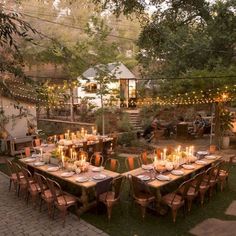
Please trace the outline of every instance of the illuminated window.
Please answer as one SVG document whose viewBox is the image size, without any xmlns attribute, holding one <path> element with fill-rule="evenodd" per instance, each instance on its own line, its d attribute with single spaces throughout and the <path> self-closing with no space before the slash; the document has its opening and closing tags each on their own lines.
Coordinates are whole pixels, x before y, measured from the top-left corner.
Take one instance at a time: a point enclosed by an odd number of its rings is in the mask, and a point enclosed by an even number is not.
<svg viewBox="0 0 236 236">
<path fill-rule="evenodd" d="M 97 91 L 97 84 L 95 83 L 89 82 L 91 83 L 87 83 L 85 86 L 85 91 L 88 93 L 96 93 Z"/>
</svg>

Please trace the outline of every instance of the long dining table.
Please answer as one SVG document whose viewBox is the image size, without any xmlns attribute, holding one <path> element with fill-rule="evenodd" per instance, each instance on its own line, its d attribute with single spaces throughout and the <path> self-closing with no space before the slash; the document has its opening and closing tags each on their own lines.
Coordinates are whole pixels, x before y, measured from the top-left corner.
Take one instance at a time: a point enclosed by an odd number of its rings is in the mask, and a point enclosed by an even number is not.
<svg viewBox="0 0 236 236">
<path fill-rule="evenodd" d="M 206 163 L 207 164 L 201 164 L 191 163 L 191 165 L 195 168 L 193 169 L 187 169 L 183 168 L 183 164 L 177 169 L 182 171 L 184 173 L 181 175 L 175 175 L 170 172 L 172 171 L 167 171 L 161 174 L 169 177 L 169 180 L 159 180 L 156 178 L 158 174 L 149 170 L 146 170 L 141 167 L 135 169 L 121 174 L 127 178 L 131 175 L 138 177 L 138 176 L 143 175 L 149 176 L 150 178 L 149 180 L 145 181 L 149 187 L 150 187 L 155 190 L 156 199 L 157 205 L 157 209 L 161 209 L 160 207 L 161 197 L 162 199 L 161 190 L 162 187 L 181 179 L 191 175 L 198 171 L 200 171 L 219 161 L 222 157 L 222 156 L 217 155 L 213 156 L 216 158 L 212 159 L 202 158 L 200 159 Z"/>
<path fill-rule="evenodd" d="M 30 167 L 37 171 L 39 171 L 47 174 L 67 182 L 73 184 L 81 189 L 81 195 L 79 199 L 82 205 L 79 210 L 81 214 L 82 213 L 86 211 L 90 208 L 95 205 L 95 202 L 89 202 L 88 193 L 89 189 L 94 188 L 95 188 L 97 184 L 102 182 L 110 178 L 115 178 L 119 176 L 120 174 L 116 172 L 112 172 L 112 171 L 101 168 L 99 172 L 98 172 L 96 167 L 89 164 L 88 171 L 79 173 L 79 174 L 74 173 L 71 177 L 62 177 L 62 173 L 67 172 L 69 172 L 68 171 L 61 169 L 56 170 L 58 171 L 49 171 L 48 167 L 57 167 L 54 165 L 50 164 L 46 164 L 39 166 L 35 165 L 36 162 L 38 162 L 37 160 L 28 162 L 29 158 L 23 158 L 18 160 L 20 161 L 20 162 L 28 167 Z M 103 179 L 97 180 L 93 178 L 99 174 L 107 176 Z M 78 182 L 76 179 L 79 177 L 86 177 L 88 181 L 82 182 Z"/>
</svg>

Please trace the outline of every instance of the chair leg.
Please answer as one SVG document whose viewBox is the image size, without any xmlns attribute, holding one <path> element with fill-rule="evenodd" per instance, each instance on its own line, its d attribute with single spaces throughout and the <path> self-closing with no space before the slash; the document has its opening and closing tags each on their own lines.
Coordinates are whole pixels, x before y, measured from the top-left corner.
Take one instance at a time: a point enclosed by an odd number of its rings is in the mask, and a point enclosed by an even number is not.
<svg viewBox="0 0 236 236">
<path fill-rule="evenodd" d="M 55 218 L 52 216 L 52 203 L 49 203 L 48 201 L 47 206 L 48 210 L 48 214 L 49 218 Z M 54 209 L 53 211 L 54 212 Z M 54 214 L 54 213 L 53 213 L 53 214 Z"/>
<path fill-rule="evenodd" d="M 17 196 L 20 197 L 20 185 L 18 185 L 17 192 Z"/>
<path fill-rule="evenodd" d="M 54 221 L 55 213 L 55 205 L 53 205 L 52 218 Z"/>
<path fill-rule="evenodd" d="M 10 179 L 9 182 L 9 193 L 11 191 L 12 181 L 12 179 Z"/>
<path fill-rule="evenodd" d="M 200 192 L 200 199 L 201 205 L 202 207 L 204 203 L 205 193 L 204 192 Z"/>
<path fill-rule="evenodd" d="M 110 222 L 112 210 L 112 205 L 108 206 L 107 207 L 108 219 Z"/>
<path fill-rule="evenodd" d="M 189 199 L 187 200 L 187 204 L 188 212 L 192 211 L 191 210 L 192 204 L 193 199 Z"/>
<path fill-rule="evenodd" d="M 146 206 L 141 206 L 142 219 L 143 218 L 144 220 L 146 213 Z"/>
<path fill-rule="evenodd" d="M 26 193 L 26 202 L 28 206 L 30 194 L 27 190 Z"/>
<path fill-rule="evenodd" d="M 63 209 L 61 212 L 61 214 L 63 222 L 63 227 L 65 227 L 65 223 L 66 219 L 67 209 Z"/>
<path fill-rule="evenodd" d="M 172 214 L 173 222 L 175 223 L 176 222 L 177 210 L 178 209 L 173 209 L 172 207 Z"/>
</svg>

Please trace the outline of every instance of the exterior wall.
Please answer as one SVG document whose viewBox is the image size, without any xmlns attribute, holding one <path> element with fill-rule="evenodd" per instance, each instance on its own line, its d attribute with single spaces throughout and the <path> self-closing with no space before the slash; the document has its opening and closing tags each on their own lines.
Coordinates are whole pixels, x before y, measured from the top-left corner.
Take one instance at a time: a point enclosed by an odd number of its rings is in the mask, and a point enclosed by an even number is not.
<svg viewBox="0 0 236 236">
<path fill-rule="evenodd" d="M 88 78 L 88 80 L 82 80 L 80 80 L 81 85 L 77 89 L 77 96 L 83 98 L 88 97 L 86 98 L 91 98 L 90 102 L 96 106 L 99 107 L 101 107 L 101 103 L 100 99 L 96 93 L 89 93 L 84 90 L 84 88 L 83 88 L 88 81 L 89 80 L 90 81 L 92 82 L 93 80 L 93 78 Z M 119 80 L 116 82 L 110 83 L 108 86 L 110 90 L 115 89 L 119 91 L 120 89 L 120 82 Z M 109 99 L 110 97 L 110 95 L 108 95 L 104 97 L 106 98 L 104 99 Z M 77 102 L 80 103 L 81 98 L 78 98 Z M 117 105 L 119 106 L 119 101 Z"/>
<path fill-rule="evenodd" d="M 37 129 L 36 112 L 36 107 L 34 104 L 30 104 L 22 102 L 19 102 L 19 105 L 16 101 L 3 97 L 1 97 L 1 102 L 0 106 L 2 106 L 4 111 L 4 116 L 9 117 L 9 121 L 5 126 L 6 131 L 13 137 L 24 137 L 28 131 L 28 121 L 36 126 Z M 19 116 L 20 112 L 20 107 L 27 109 L 29 115 L 25 117 L 26 116 L 18 117 L 14 118 L 14 116 Z"/>
</svg>

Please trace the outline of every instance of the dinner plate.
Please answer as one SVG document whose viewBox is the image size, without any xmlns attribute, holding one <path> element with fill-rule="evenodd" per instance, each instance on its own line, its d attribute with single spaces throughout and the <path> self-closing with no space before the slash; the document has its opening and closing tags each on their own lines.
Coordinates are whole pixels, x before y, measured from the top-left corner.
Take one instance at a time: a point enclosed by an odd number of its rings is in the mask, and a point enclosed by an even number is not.
<svg viewBox="0 0 236 236">
<path fill-rule="evenodd" d="M 96 174 L 98 175 L 94 175 L 92 178 L 95 180 L 102 180 L 106 178 L 107 176 L 103 174 Z"/>
<path fill-rule="evenodd" d="M 74 172 L 63 172 L 61 175 L 61 177 L 67 178 L 73 176 L 74 174 Z"/>
<path fill-rule="evenodd" d="M 216 156 L 212 155 L 209 155 L 204 157 L 209 160 L 213 160 L 216 159 Z"/>
<path fill-rule="evenodd" d="M 157 174 L 156 179 L 157 179 L 161 181 L 170 181 L 170 177 L 165 175 L 160 175 L 162 174 L 158 175 Z"/>
<path fill-rule="evenodd" d="M 192 170 L 196 168 L 192 165 L 182 165 L 183 168 L 188 170 Z"/>
<path fill-rule="evenodd" d="M 53 167 L 49 167 L 48 166 L 47 171 L 51 172 L 55 172 L 59 170 L 59 167 L 57 166 L 51 166 Z"/>
<path fill-rule="evenodd" d="M 41 147 L 47 147 L 49 145 L 47 144 L 41 144 Z"/>
<path fill-rule="evenodd" d="M 41 154 L 38 154 L 34 153 L 30 156 L 32 156 L 32 158 L 41 157 Z"/>
<path fill-rule="evenodd" d="M 184 175 L 184 172 L 180 170 L 172 170 L 171 173 L 173 175 L 180 176 Z"/>
<path fill-rule="evenodd" d="M 33 162 L 37 159 L 33 158 L 26 158 L 24 161 L 27 163 Z"/>
<path fill-rule="evenodd" d="M 152 170 L 153 169 L 153 165 L 146 165 L 142 164 L 142 169 L 147 170 Z"/>
<path fill-rule="evenodd" d="M 100 167 L 93 167 L 92 170 L 94 172 L 98 172 L 102 171 L 102 168 Z"/>
<path fill-rule="evenodd" d="M 35 161 L 34 166 L 41 166 L 45 165 L 45 162 L 42 162 L 38 161 L 40 162 L 36 162 Z"/>
<path fill-rule="evenodd" d="M 207 155 L 210 154 L 206 151 L 198 151 L 197 154 L 202 155 Z"/>
<path fill-rule="evenodd" d="M 150 180 L 150 177 L 146 175 L 138 175 L 137 177 L 143 181 L 147 181 Z"/>
<path fill-rule="evenodd" d="M 79 183 L 87 182 L 89 179 L 86 177 L 80 176 L 82 177 L 78 177 L 74 180 Z"/>
<path fill-rule="evenodd" d="M 194 162 L 198 165 L 206 165 L 207 163 L 207 162 L 202 160 L 198 160 Z"/>
</svg>

